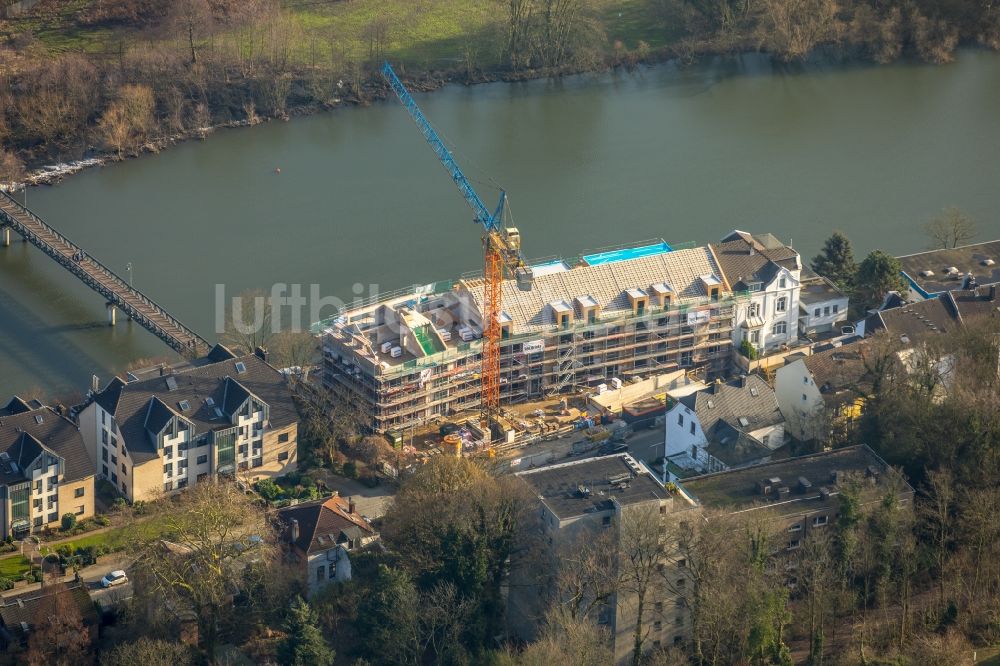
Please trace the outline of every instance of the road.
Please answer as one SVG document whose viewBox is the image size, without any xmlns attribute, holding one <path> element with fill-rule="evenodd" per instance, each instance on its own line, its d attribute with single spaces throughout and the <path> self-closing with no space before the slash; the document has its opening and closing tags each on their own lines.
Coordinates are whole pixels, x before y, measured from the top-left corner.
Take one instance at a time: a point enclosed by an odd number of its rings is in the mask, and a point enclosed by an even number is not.
<svg viewBox="0 0 1000 666">
<path fill-rule="evenodd" d="M 558 439 L 540 442 L 512 452 L 501 464 L 512 471 L 519 471 L 574 460 L 578 460 L 594 455 L 594 452 L 573 456 L 571 452 L 573 443 L 583 438 L 579 431 Z M 662 425 L 649 429 L 641 429 L 628 436 L 625 442 L 631 455 L 639 461 L 653 461 L 663 456 L 664 430 Z"/>
</svg>

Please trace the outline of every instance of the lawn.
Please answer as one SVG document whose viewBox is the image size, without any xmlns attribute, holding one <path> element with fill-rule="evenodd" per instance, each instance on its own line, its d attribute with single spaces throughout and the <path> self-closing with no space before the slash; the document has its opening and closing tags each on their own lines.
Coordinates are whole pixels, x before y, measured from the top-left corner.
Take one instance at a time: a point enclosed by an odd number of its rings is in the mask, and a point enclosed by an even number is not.
<svg viewBox="0 0 1000 666">
<path fill-rule="evenodd" d="M 10 579 L 14 579 L 22 577 L 29 569 L 29 564 L 26 558 L 18 554 L 0 560 L 0 576 Z"/>
</svg>

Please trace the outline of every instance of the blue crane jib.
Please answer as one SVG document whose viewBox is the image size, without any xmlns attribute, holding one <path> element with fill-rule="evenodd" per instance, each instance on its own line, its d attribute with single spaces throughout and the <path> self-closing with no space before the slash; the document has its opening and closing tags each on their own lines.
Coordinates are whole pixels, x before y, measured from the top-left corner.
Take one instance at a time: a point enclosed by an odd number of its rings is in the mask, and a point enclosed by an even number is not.
<svg viewBox="0 0 1000 666">
<path fill-rule="evenodd" d="M 462 193 L 466 201 L 475 213 L 475 222 L 479 223 L 488 231 L 500 231 L 504 206 L 506 197 L 505 192 L 501 190 L 500 199 L 495 211 L 491 214 L 489 210 L 479 197 L 453 157 L 396 74 L 387 60 L 382 67 L 381 73 L 417 125 L 425 139 Z"/>
</svg>

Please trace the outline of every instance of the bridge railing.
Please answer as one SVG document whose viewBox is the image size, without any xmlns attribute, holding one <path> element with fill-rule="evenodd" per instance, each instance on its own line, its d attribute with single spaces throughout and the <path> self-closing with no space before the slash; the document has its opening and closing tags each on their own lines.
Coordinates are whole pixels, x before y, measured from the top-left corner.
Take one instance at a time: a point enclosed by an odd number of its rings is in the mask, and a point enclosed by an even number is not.
<svg viewBox="0 0 1000 666">
<path fill-rule="evenodd" d="M 121 292 L 125 292 L 153 309 L 170 324 L 177 328 L 182 334 L 188 336 L 198 344 L 209 347 L 209 343 L 187 327 L 170 314 L 167 310 L 130 285 L 107 266 L 53 228 L 6 192 L 0 191 L 0 212 L 16 230 L 33 236 L 36 243 L 47 247 L 51 255 L 62 255 L 62 252 L 40 237 L 30 229 L 25 227 L 14 217 L 2 208 L 4 204 L 12 206 L 18 214 L 26 217 L 42 229 L 70 247 L 75 252 L 82 253 L 86 260 L 113 282 L 116 288 L 107 297 L 125 310 L 134 310 L 129 303 L 120 297 L 114 298 Z M 65 263 L 75 273 L 88 273 L 71 259 Z M 155 325 L 144 313 L 134 311 L 127 314 Z"/>
</svg>

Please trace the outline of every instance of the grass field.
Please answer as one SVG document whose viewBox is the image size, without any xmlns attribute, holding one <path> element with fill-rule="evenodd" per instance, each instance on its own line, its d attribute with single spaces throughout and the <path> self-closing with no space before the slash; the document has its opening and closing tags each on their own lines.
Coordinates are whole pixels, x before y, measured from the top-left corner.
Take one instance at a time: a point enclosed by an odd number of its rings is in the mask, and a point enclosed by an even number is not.
<svg viewBox="0 0 1000 666">
<path fill-rule="evenodd" d="M 12 579 L 19 578 L 25 574 L 29 569 L 29 564 L 26 558 L 18 554 L 4 559 L 0 559 L 0 576 Z"/>
<path fill-rule="evenodd" d="M 498 0 L 289 0 L 285 5 L 287 24 L 294 34 L 292 57 L 301 64 L 329 62 L 332 57 L 342 61 L 365 62 L 373 56 L 372 33 L 380 33 L 382 56 L 410 66 L 424 68 L 444 68 L 461 64 L 470 56 L 477 67 L 488 68 L 499 64 L 505 27 L 504 4 Z M 42 16 L 30 16 L 10 21 L 0 31 L 0 38 L 31 32 L 39 47 L 53 53 L 72 51 L 115 54 L 121 41 L 135 43 L 137 35 L 101 27 L 82 27 L 73 20 L 92 0 L 67 0 L 58 4 L 58 10 Z M 592 14 L 607 36 L 603 48 L 609 51 L 617 40 L 633 50 L 641 39 L 652 47 L 662 46 L 676 36 L 662 26 L 651 8 L 651 0 L 593 0 Z M 141 39 L 157 39 L 151 32 Z"/>
</svg>

